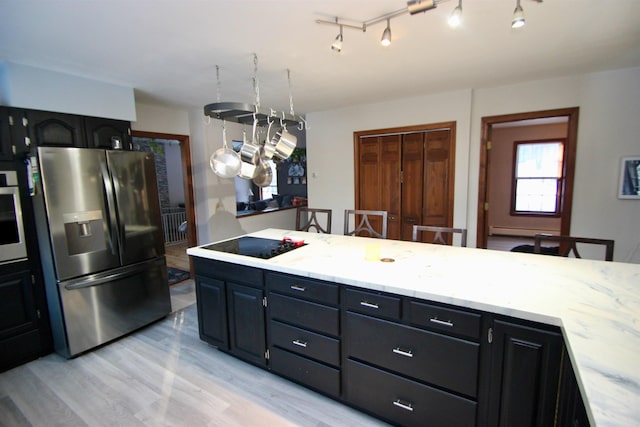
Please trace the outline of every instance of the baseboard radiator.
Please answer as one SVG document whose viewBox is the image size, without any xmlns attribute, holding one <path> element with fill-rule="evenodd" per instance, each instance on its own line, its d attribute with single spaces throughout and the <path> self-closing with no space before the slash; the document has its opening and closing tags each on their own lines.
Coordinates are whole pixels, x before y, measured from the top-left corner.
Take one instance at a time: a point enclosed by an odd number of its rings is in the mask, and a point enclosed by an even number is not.
<svg viewBox="0 0 640 427">
<path fill-rule="evenodd" d="M 493 226 L 489 226 L 489 236 L 504 236 L 527 237 L 532 237 L 539 233 L 548 234 L 552 234 L 556 235 L 560 234 L 560 230 L 553 230 L 531 229 L 517 228 L 507 227 Z"/>
</svg>

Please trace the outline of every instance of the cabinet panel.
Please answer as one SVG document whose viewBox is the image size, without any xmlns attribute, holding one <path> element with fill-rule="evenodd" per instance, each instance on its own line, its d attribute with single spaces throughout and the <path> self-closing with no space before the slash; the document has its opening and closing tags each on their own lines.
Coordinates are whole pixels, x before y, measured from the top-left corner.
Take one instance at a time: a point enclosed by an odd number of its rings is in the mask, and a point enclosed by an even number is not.
<svg viewBox="0 0 640 427">
<path fill-rule="evenodd" d="M 370 317 L 349 312 L 345 316 L 343 343 L 346 357 L 358 359 L 431 384 L 472 397 L 477 396 L 479 363 L 479 344 Z"/>
<path fill-rule="evenodd" d="M 205 341 L 222 349 L 228 350 L 229 346 L 228 341 L 227 306 L 225 289 L 225 285 L 223 281 L 203 276 L 195 275 L 198 316 L 198 322 L 200 338 Z"/>
<path fill-rule="evenodd" d="M 402 163 L 403 182 L 402 189 L 402 240 L 408 241 L 412 239 L 412 235 L 413 225 L 422 225 L 422 186 L 415 183 L 422 183 L 424 174 L 423 172 L 424 154 L 424 133 L 416 133 L 414 134 L 404 135 L 402 148 L 403 152 Z"/>
<path fill-rule="evenodd" d="M 387 238 L 392 239 L 401 239 L 401 172 L 401 135 L 389 135 L 379 137 L 379 142 L 381 147 L 380 168 L 381 196 L 380 207 L 375 210 L 382 210 L 388 212 L 388 223 Z M 379 226 L 372 224 L 377 230 Z"/>
<path fill-rule="evenodd" d="M 267 289 L 286 295 L 326 304 L 337 305 L 339 300 L 339 289 L 337 285 L 304 278 L 296 276 L 274 273 L 266 273 L 265 278 Z"/>
<path fill-rule="evenodd" d="M 3 274 L 0 280 L 0 339 L 19 334 L 37 328 L 37 315 L 31 281 L 31 275 L 29 271 L 22 271 L 22 272 Z"/>
<path fill-rule="evenodd" d="M 476 402 L 427 386 L 357 362 L 352 360 L 347 360 L 345 368 L 344 394 L 347 401 L 359 407 L 375 413 L 397 425 L 412 426 L 428 426 L 467 427 L 476 425 Z"/>
<path fill-rule="evenodd" d="M 277 348 L 271 349 L 271 367 L 272 371 L 306 385 L 312 388 L 334 397 L 338 398 L 340 395 L 340 372 L 339 370 L 305 358 L 301 357 Z"/>
<path fill-rule="evenodd" d="M 381 184 L 379 171 L 380 153 L 380 147 L 376 137 L 360 138 L 359 145 L 357 171 L 358 188 L 376 189 L 372 191 L 359 191 L 356 208 L 366 210 L 380 210 L 381 202 L 381 196 L 378 189 Z"/>
<path fill-rule="evenodd" d="M 83 117 L 74 115 L 42 111 L 31 110 L 27 110 L 28 126 L 28 132 L 32 143 L 41 146 L 74 147 L 86 147 Z"/>
<path fill-rule="evenodd" d="M 401 298 L 372 292 L 359 291 L 347 288 L 344 292 L 344 303 L 345 309 L 374 316 L 397 320 L 401 318 Z"/>
<path fill-rule="evenodd" d="M 281 295 L 270 293 L 268 299 L 269 314 L 271 318 L 322 333 L 338 336 L 339 332 L 339 309 L 326 306 Z"/>
<path fill-rule="evenodd" d="M 414 301 L 409 301 L 409 307 L 408 314 L 409 322 L 415 325 L 434 330 L 442 331 L 448 334 L 458 335 L 478 340 L 480 335 L 481 321 L 481 315 L 474 313 L 442 307 L 437 305 Z"/>
<path fill-rule="evenodd" d="M 85 126 L 87 146 L 90 148 L 117 149 L 129 150 L 131 141 L 130 130 L 130 123 L 126 121 L 91 117 L 85 118 Z"/>
<path fill-rule="evenodd" d="M 454 165 L 453 154 L 451 150 L 451 142 L 450 131 L 446 130 L 427 132 L 426 137 L 424 176 L 424 182 L 429 184 L 423 186 L 423 220 L 424 224 L 439 226 L 449 226 L 450 219 L 452 215 L 450 211 L 451 207 L 452 196 L 449 189 L 453 187 L 453 182 L 452 165 Z"/>
<path fill-rule="evenodd" d="M 0 160 L 11 160 L 13 157 L 11 136 L 10 121 L 9 109 L 6 107 L 0 107 Z"/>
<path fill-rule="evenodd" d="M 272 320 L 270 324 L 271 339 L 272 345 L 285 349 L 291 352 L 299 354 L 334 366 L 339 367 L 340 363 L 340 349 L 339 340 Z"/>
<path fill-rule="evenodd" d="M 233 283 L 227 283 L 227 298 L 229 322 L 229 344 L 231 352 L 241 358 L 259 365 L 266 365 L 266 359 L 265 355 L 266 349 L 265 322 L 262 290 Z"/>
<path fill-rule="evenodd" d="M 491 374 L 489 425 L 506 427 L 515 425 L 540 427 L 553 425 L 555 414 L 561 353 L 561 334 L 528 326 L 497 320 L 493 324 L 493 350 Z"/>
</svg>

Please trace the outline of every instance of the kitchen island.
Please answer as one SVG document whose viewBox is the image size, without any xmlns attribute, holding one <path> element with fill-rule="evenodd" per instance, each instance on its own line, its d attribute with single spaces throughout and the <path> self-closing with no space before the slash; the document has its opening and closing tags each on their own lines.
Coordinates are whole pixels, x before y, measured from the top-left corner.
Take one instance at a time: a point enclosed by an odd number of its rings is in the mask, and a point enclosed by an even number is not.
<svg viewBox="0 0 640 427">
<path fill-rule="evenodd" d="M 267 229 L 249 235 L 273 239 L 288 237 L 303 239 L 308 245 L 269 259 L 262 259 L 208 250 L 201 247 L 187 249 L 191 256 L 308 278 L 444 304 L 559 327 L 564 341 L 591 424 L 595 426 L 639 426 L 640 411 L 640 293 L 636 287 L 640 284 L 640 265 L 505 252 L 407 242 Z M 370 244 L 379 246 L 380 258 L 386 258 L 388 262 L 366 260 L 365 255 Z"/>
</svg>

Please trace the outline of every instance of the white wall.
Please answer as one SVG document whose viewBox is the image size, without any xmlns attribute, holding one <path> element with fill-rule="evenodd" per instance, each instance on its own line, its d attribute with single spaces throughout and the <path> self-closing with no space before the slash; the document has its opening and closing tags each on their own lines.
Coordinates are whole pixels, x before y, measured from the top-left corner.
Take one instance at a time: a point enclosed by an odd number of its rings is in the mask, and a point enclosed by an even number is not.
<svg viewBox="0 0 640 427">
<path fill-rule="evenodd" d="M 481 118 L 487 116 L 580 106 L 574 200 L 571 233 L 577 235 L 615 239 L 615 261 L 640 262 L 640 229 L 637 225 L 640 214 L 640 201 L 616 199 L 620 156 L 640 153 L 640 67 L 562 78 L 529 82 L 501 87 L 451 92 L 308 114 L 309 127 L 307 137 L 309 204 L 313 207 L 331 208 L 334 213 L 333 233 L 341 233 L 343 226 L 342 211 L 354 207 L 354 159 L 353 132 L 365 130 L 449 121 L 457 121 L 454 226 L 469 228 L 468 244 L 474 247 L 477 233 L 477 211 Z"/>
<path fill-rule="evenodd" d="M 188 113 L 191 132 L 191 147 L 193 179 L 196 204 L 196 218 L 199 244 L 203 244 L 269 228 L 293 229 L 295 225 L 295 209 L 261 214 L 242 218 L 236 218 L 236 193 L 234 179 L 223 179 L 214 174 L 210 168 L 209 161 L 211 156 L 218 148 L 222 147 L 222 122 L 218 120 L 205 120 L 202 111 L 193 109 Z M 242 125 L 226 122 L 227 141 L 230 145 L 232 140 L 242 140 Z M 251 129 L 244 127 L 250 134 Z"/>
<path fill-rule="evenodd" d="M 3 62 L 0 66 L 0 104 L 15 107 L 82 115 L 131 121 L 136 120 L 136 112 L 133 88 L 120 86 L 108 83 L 10 62 Z"/>
<path fill-rule="evenodd" d="M 176 206 L 180 203 L 185 203 L 183 180 L 183 176 L 180 145 L 175 141 L 170 141 L 172 143 L 164 144 L 165 153 L 165 157 L 167 165 L 167 173 L 169 197 L 172 206 Z"/>
<path fill-rule="evenodd" d="M 190 135 L 190 126 L 188 114 L 187 110 L 147 104 L 137 102 L 136 105 L 137 119 L 132 122 L 132 130 L 181 135 Z"/>
<path fill-rule="evenodd" d="M 384 103 L 362 105 L 342 109 L 306 114 L 309 125 L 307 132 L 307 158 L 309 207 L 333 209 L 332 234 L 342 234 L 344 226 L 343 210 L 355 208 L 354 178 L 354 146 L 353 133 L 357 131 L 453 121 L 457 122 L 456 129 L 456 161 L 454 215 L 454 227 L 467 227 L 467 200 L 469 144 L 469 122 L 471 99 L 471 90 L 458 91 L 389 101 Z"/>
</svg>

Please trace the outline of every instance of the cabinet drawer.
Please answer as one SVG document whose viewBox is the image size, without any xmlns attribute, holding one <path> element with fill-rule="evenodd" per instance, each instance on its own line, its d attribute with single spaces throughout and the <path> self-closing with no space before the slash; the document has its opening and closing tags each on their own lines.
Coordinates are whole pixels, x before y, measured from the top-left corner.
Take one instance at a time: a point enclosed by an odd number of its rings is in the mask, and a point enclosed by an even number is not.
<svg viewBox="0 0 640 427">
<path fill-rule="evenodd" d="M 322 392 L 337 398 L 340 394 L 340 371 L 336 369 L 277 348 L 270 349 L 270 360 L 272 373 L 274 372 Z"/>
<path fill-rule="evenodd" d="M 339 312 L 338 308 L 330 307 L 311 302 L 298 299 L 273 293 L 269 293 L 268 300 L 268 309 L 269 317 L 283 322 L 315 331 L 335 336 L 339 336 Z"/>
<path fill-rule="evenodd" d="M 479 344 L 448 336 L 354 313 L 346 313 L 345 320 L 343 342 L 347 357 L 358 359 L 431 384 L 472 397 L 477 395 L 479 352 Z"/>
<path fill-rule="evenodd" d="M 192 257 L 194 264 L 194 268 L 195 274 L 202 275 L 226 281 L 230 281 L 255 287 L 263 287 L 263 274 L 262 270 L 256 268 L 215 260 L 205 259 L 197 257 Z"/>
<path fill-rule="evenodd" d="M 397 297 L 382 295 L 372 292 L 359 291 L 351 289 L 345 289 L 344 294 L 344 300 L 345 308 L 349 310 L 372 315 L 396 320 L 400 318 L 401 299 Z"/>
<path fill-rule="evenodd" d="M 459 310 L 451 309 L 415 301 L 410 301 L 408 310 L 409 322 L 415 325 L 422 326 L 433 330 L 437 330 L 474 339 L 479 339 L 481 327 L 481 318 L 480 314 L 472 313 Z"/>
<path fill-rule="evenodd" d="M 303 278 L 298 276 L 273 273 L 266 273 L 266 282 L 268 289 L 280 293 L 324 304 L 337 305 L 339 300 L 339 290 L 338 286 L 315 280 Z"/>
<path fill-rule="evenodd" d="M 397 425 L 414 426 L 430 426 L 467 427 L 476 425 L 477 402 L 473 401 L 433 388 L 351 360 L 347 360 L 344 372 L 344 390 L 346 400 L 355 405 L 373 412 Z"/>
<path fill-rule="evenodd" d="M 340 353 L 339 340 L 271 320 L 270 325 L 272 346 L 276 346 L 301 355 L 339 367 L 340 362 Z"/>
</svg>

